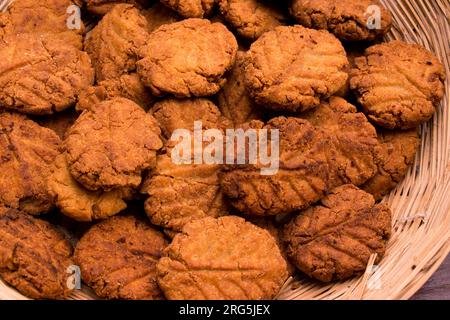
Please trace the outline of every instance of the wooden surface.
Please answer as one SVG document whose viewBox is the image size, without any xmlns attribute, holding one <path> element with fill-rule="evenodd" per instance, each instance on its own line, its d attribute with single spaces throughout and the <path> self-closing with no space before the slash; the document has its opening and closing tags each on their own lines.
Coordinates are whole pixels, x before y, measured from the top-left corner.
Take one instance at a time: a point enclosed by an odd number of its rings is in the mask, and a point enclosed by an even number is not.
<svg viewBox="0 0 450 320">
<path fill-rule="evenodd" d="M 450 300 L 450 254 L 437 271 L 433 275 L 423 287 L 411 298 L 417 300 Z"/>
</svg>

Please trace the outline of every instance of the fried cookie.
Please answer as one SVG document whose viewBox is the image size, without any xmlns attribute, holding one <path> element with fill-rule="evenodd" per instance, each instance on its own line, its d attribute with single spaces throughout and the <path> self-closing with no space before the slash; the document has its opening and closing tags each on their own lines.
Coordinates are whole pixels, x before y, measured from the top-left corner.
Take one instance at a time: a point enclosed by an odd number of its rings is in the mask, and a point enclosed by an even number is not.
<svg viewBox="0 0 450 320">
<path fill-rule="evenodd" d="M 396 128 L 403 129 L 413 128 L 430 119 L 435 111 L 435 107 L 444 95 L 444 89 L 445 71 L 443 66 L 433 54 L 424 48 L 416 44 L 408 44 L 401 41 L 391 41 L 391 42 L 375 45 L 367 49 L 364 56 L 356 59 L 356 66 L 351 73 L 350 86 L 371 121 L 385 128 L 392 129 Z"/>
<path fill-rule="evenodd" d="M 99 103 L 94 107 L 83 112 L 68 132 L 65 142 L 70 172 L 74 178 L 86 188 L 94 191 L 99 190 L 108 191 L 118 188 L 136 188 L 140 185 L 142 172 L 155 166 L 156 158 L 156 151 L 162 147 L 162 143 L 159 137 L 160 131 L 158 124 L 154 118 L 133 102 L 124 98 L 116 98 Z"/>
<path fill-rule="evenodd" d="M 72 266 L 72 247 L 61 232 L 49 223 L 38 219 L 24 213 L 11 209 L 0 213 L 0 277 L 7 283 L 15 288 L 21 293 L 33 299 L 66 299 L 72 290 L 68 285 L 70 274 L 67 269 Z"/>
<path fill-rule="evenodd" d="M 49 211 L 54 205 L 54 198 L 49 194 L 46 179 L 50 172 L 50 168 L 54 160 L 62 151 L 61 141 L 55 133 L 49 129 L 40 126 L 22 115 L 3 112 L 0 115 L 0 173 L 0 205 L 21 210 L 28 213 L 36 215 Z"/>
<path fill-rule="evenodd" d="M 318 106 L 321 101 L 331 96 L 344 86 L 348 77 L 345 68 L 348 63 L 344 49 L 338 39 L 326 31 L 319 31 L 305 28 L 301 26 L 282 26 L 263 34 L 260 38 L 253 43 L 245 58 L 245 82 L 248 92 L 257 103 L 276 110 L 285 111 L 300 112 Z"/>
<path fill-rule="evenodd" d="M 174 162 L 171 155 L 173 144 L 169 141 L 166 146 L 167 152 L 158 156 L 156 168 L 151 171 L 145 181 L 141 191 L 149 196 L 145 203 L 146 212 L 153 224 L 161 226 L 171 231 L 179 232 L 185 224 L 193 220 L 209 216 L 216 217 L 228 214 L 228 208 L 221 192 L 218 175 L 222 167 L 217 164 L 180 164 Z M 223 130 L 227 127 L 232 127 L 231 123 L 221 115 L 217 107 L 211 102 L 205 99 L 185 100 L 170 99 L 154 104 L 153 114 L 160 124 L 164 136 L 168 141 L 175 129 L 186 129 L 193 132 L 194 126 L 194 121 L 202 121 L 202 129 L 216 129 Z"/>
<path fill-rule="evenodd" d="M 288 18 L 280 9 L 278 6 L 270 1 L 250 0 L 218 0 L 220 11 L 225 19 L 237 32 L 241 36 L 248 39 L 254 40 L 260 37 L 265 32 L 272 30 L 278 26 L 285 25 Z"/>
<path fill-rule="evenodd" d="M 420 144 L 420 140 L 417 129 L 398 131 L 385 130 L 379 129 L 378 134 L 379 145 L 375 151 L 376 161 L 378 168 L 377 173 L 360 188 L 373 195 L 376 200 L 380 200 L 396 187 L 396 186 L 405 176 L 410 166 L 414 163 L 414 159 Z"/>
<path fill-rule="evenodd" d="M 301 213 L 285 226 L 283 233 L 291 260 L 301 271 L 314 278 L 323 282 L 329 282 L 335 280 L 344 280 L 361 273 L 366 269 L 371 254 L 378 254 L 375 263 L 380 261 L 386 250 L 386 245 L 391 233 L 391 212 L 388 206 L 384 204 L 375 204 L 374 197 L 352 185 L 345 185 L 338 188 L 321 200 L 321 203 Z"/>
<path fill-rule="evenodd" d="M 10 3 L 5 12 L 0 12 L 0 39 L 7 35 L 13 35 L 25 33 L 31 33 L 35 34 L 50 33 L 58 34 L 58 36 L 73 40 L 81 48 L 82 39 L 80 35 L 84 33 L 84 25 L 80 19 L 79 26 L 71 24 L 73 17 L 73 11 L 69 10 L 71 6 L 80 5 L 79 1 L 63 0 L 42 0 L 38 1 L 32 0 L 15 0 Z"/>
<path fill-rule="evenodd" d="M 392 17 L 389 11 L 385 9 L 379 0 L 293 0 L 290 9 L 291 13 L 299 23 L 309 28 L 328 30 L 340 39 L 352 41 L 365 40 L 373 40 L 386 34 L 390 29 L 392 22 Z M 377 21 L 372 20 L 373 14 L 379 12 L 379 25 L 376 25 Z"/>
<path fill-rule="evenodd" d="M 261 216 L 268 215 L 277 215 L 305 209 L 336 187 L 347 183 L 362 184 L 374 175 L 377 169 L 374 154 L 377 143 L 376 132 L 361 112 L 356 114 L 355 109 L 352 105 L 347 110 L 337 112 L 329 111 L 336 119 L 329 119 L 329 125 L 315 126 L 307 120 L 291 117 L 280 117 L 272 119 L 264 127 L 262 123 L 258 124 L 259 128 L 266 129 L 270 132 L 274 129 L 279 129 L 279 168 L 277 172 L 271 175 L 261 175 L 261 168 L 266 167 L 259 163 L 253 164 L 229 166 L 228 170 L 221 175 L 221 182 L 222 190 L 228 197 L 234 207 L 245 214 Z M 317 109 L 326 108 L 326 104 Z"/>
<path fill-rule="evenodd" d="M 148 23 L 148 29 L 150 33 L 155 30 L 164 24 L 168 24 L 176 22 L 180 20 L 179 16 L 172 10 L 165 6 L 159 2 L 158 2 L 142 12 Z"/>
<path fill-rule="evenodd" d="M 243 62 L 244 63 L 245 52 L 241 51 L 238 51 L 235 64 L 230 72 L 226 83 L 217 96 L 218 106 L 222 114 L 233 122 L 235 126 L 239 125 L 252 120 L 261 119 L 262 115 L 262 107 L 257 105 L 251 98 L 248 93 L 244 83 L 245 74 Z"/>
<path fill-rule="evenodd" d="M 147 21 L 140 11 L 131 5 L 123 4 L 117 4 L 110 12 L 106 14 L 98 24 L 92 31 L 86 41 L 85 48 L 91 58 L 95 69 L 96 77 L 98 82 L 108 79 L 116 79 L 124 74 L 133 73 L 136 69 L 137 53 L 138 49 L 146 43 L 148 36 L 148 26 Z"/>
<path fill-rule="evenodd" d="M 74 104 L 80 92 L 93 83 L 94 76 L 88 55 L 61 39 L 55 34 L 36 35 L 30 34 L 21 34 L 9 37 L 4 42 L 0 41 L 0 54 L 3 58 L 0 62 L 0 107 L 15 110 L 23 113 L 36 114 L 48 114 L 64 110 Z"/>
<path fill-rule="evenodd" d="M 179 98 L 209 96 L 217 93 L 226 81 L 224 75 L 233 65 L 237 49 L 237 43 L 232 33 L 228 31 L 226 27 L 220 23 L 212 23 L 205 19 L 188 19 L 182 21 L 162 26 L 150 34 L 145 46 L 139 51 L 141 59 L 137 64 L 139 74 L 145 85 L 149 87 L 154 95 L 159 96 L 171 94 Z"/>
<path fill-rule="evenodd" d="M 92 13 L 99 15 L 104 15 L 111 11 L 116 4 L 130 4 L 138 8 L 145 8 L 150 1 L 148 0 L 84 0 L 87 10 Z"/>
<path fill-rule="evenodd" d="M 78 183 L 71 175 L 68 166 L 65 154 L 61 154 L 56 158 L 52 172 L 48 178 L 48 185 L 50 192 L 56 199 L 56 205 L 64 215 L 69 217 L 77 221 L 91 221 L 99 219 L 105 219 L 122 211 L 127 207 L 125 200 L 131 198 L 131 191 L 127 189 L 116 189 L 108 192 L 98 191 L 92 191 L 88 190 Z"/>
<path fill-rule="evenodd" d="M 157 265 L 157 274 L 158 282 L 166 297 L 172 300 L 192 299 L 197 300 L 203 299 L 240 300 L 272 299 L 278 292 L 288 276 L 287 267 L 274 238 L 266 231 L 236 216 L 216 218 L 206 218 L 189 223 L 183 228 L 183 232 L 177 235 L 164 252 L 164 256 L 159 261 Z"/>
<path fill-rule="evenodd" d="M 81 270 L 82 280 L 92 288 L 99 297 L 109 299 L 155 300 L 164 298 L 156 282 L 156 264 L 167 244 L 162 233 L 151 227 L 148 223 L 133 216 L 116 216 L 95 225 L 83 236 L 76 246 L 74 258 Z"/>
<path fill-rule="evenodd" d="M 218 0 L 161 0 L 162 4 L 175 11 L 181 16 L 185 18 L 203 18 L 209 15 L 212 11 L 215 4 Z"/>
<path fill-rule="evenodd" d="M 118 78 L 104 80 L 99 82 L 96 86 L 92 86 L 81 92 L 76 106 L 76 110 L 81 111 L 89 109 L 95 106 L 100 102 L 118 97 L 126 98 L 134 102 L 146 110 L 150 107 L 154 100 L 148 89 L 143 85 L 139 77 L 136 73 L 122 75 Z"/>
</svg>

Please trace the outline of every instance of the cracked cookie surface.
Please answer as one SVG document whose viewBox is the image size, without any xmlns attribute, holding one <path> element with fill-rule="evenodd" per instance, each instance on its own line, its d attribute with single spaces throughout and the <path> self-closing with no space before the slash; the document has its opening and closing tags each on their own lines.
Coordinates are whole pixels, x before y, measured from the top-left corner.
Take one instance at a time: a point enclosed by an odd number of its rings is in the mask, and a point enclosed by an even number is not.
<svg viewBox="0 0 450 320">
<path fill-rule="evenodd" d="M 61 232 L 49 223 L 31 216 L 25 213 L 11 209 L 0 212 L 0 277 L 23 294 L 34 299 L 66 299 L 72 290 L 68 288 L 70 274 L 67 269 L 73 265 L 72 256 L 72 247 Z"/>
<path fill-rule="evenodd" d="M 321 101 L 331 96 L 344 86 L 348 77 L 345 68 L 348 64 L 345 51 L 338 39 L 326 31 L 308 29 L 298 25 L 288 27 L 282 26 L 265 33 L 253 43 L 245 58 L 245 81 L 248 92 L 258 104 L 280 111 L 300 112 L 318 106 Z"/>
<path fill-rule="evenodd" d="M 175 236 L 172 243 L 167 247 L 157 265 L 157 274 L 158 282 L 166 297 L 174 300 L 189 299 L 199 300 L 220 299 L 243 300 L 272 299 L 278 292 L 288 276 L 287 267 L 275 240 L 267 231 L 235 216 L 217 218 L 206 218 L 189 223 L 183 228 L 183 232 Z"/>
<path fill-rule="evenodd" d="M 220 23 L 213 23 L 205 19 L 188 19 L 182 21 L 162 26 L 150 34 L 145 46 L 140 51 L 140 59 L 137 64 L 139 74 L 145 85 L 149 87 L 154 95 L 159 96 L 170 94 L 180 98 L 209 96 L 217 93 L 226 81 L 224 75 L 233 65 L 237 49 L 237 43 L 232 33 L 228 31 L 226 27 Z"/>
<path fill-rule="evenodd" d="M 376 0 L 294 0 L 291 5 L 290 9 L 291 13 L 299 23 L 309 28 L 320 29 L 325 29 L 336 35 L 339 39 L 351 41 L 366 40 L 373 40 L 386 34 L 390 29 L 392 22 L 392 18 L 390 12 L 384 8 L 380 1 Z M 378 17 L 375 10 L 379 10 L 379 25 L 368 27 L 369 19 L 373 16 L 376 20 Z"/>
<path fill-rule="evenodd" d="M 127 187 L 136 188 L 140 185 L 142 172 L 155 166 L 156 162 L 156 151 L 162 147 L 162 142 L 159 137 L 160 129 L 155 119 L 132 101 L 124 98 L 115 98 L 100 103 L 90 110 L 85 110 L 68 132 L 65 142 L 70 172 L 76 180 L 89 190 L 100 190 L 109 191 L 113 189 Z"/>
<path fill-rule="evenodd" d="M 76 262 L 80 267 L 82 279 L 92 288 L 99 297 L 110 299 L 153 300 L 164 299 L 156 280 L 156 265 L 167 243 L 162 233 L 155 229 L 146 222 L 133 216 L 116 216 L 95 225 L 83 236 L 76 246 L 74 258 Z"/>
<path fill-rule="evenodd" d="M 49 129 L 40 126 L 22 115 L 3 112 L 0 115 L 0 170 L 2 173 L 0 176 L 0 205 L 17 209 L 35 215 L 47 212 L 54 206 L 54 199 L 49 193 L 46 177 L 49 175 L 51 166 L 54 160 L 63 150 L 61 141 L 55 133 Z"/>
<path fill-rule="evenodd" d="M 377 254 L 376 264 L 380 261 L 386 250 L 386 245 L 391 233 L 391 212 L 388 206 L 384 204 L 375 204 L 374 197 L 352 185 L 345 185 L 338 188 L 322 199 L 320 204 L 310 208 L 300 214 L 285 226 L 283 233 L 287 246 L 288 254 L 292 262 L 303 272 L 319 281 L 326 282 L 337 280 L 344 280 L 363 273 L 372 254 Z"/>
<path fill-rule="evenodd" d="M 432 53 L 417 44 L 408 44 L 401 41 L 391 41 L 391 42 L 375 45 L 366 49 L 364 56 L 359 58 L 355 59 L 355 67 L 351 72 L 350 86 L 362 106 L 367 114 L 369 119 L 382 127 L 390 129 L 398 128 L 403 129 L 413 128 L 429 120 L 435 112 L 435 107 L 443 97 L 445 74 L 444 67 Z"/>
</svg>

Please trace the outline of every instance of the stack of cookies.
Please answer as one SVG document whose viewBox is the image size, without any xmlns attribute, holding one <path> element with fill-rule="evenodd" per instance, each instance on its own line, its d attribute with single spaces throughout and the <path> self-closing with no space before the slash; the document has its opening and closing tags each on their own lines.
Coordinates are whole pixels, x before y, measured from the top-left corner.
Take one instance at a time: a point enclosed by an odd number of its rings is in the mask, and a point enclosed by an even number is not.
<svg viewBox="0 0 450 320">
<path fill-rule="evenodd" d="M 321 282 L 341 281 L 362 274 L 372 256 L 378 264 L 385 253 L 391 231 L 391 209 L 380 201 L 404 178 L 412 164 L 420 144 L 418 126 L 430 120 L 444 94 L 445 68 L 431 52 L 421 46 L 400 41 L 382 42 L 392 23 L 391 15 L 378 0 L 304 0 L 281 1 L 255 0 L 84 0 L 14 0 L 0 16 L 0 237 L 0 278 L 26 296 L 37 299 L 65 299 L 76 289 L 76 275 L 102 299 L 274 299 L 289 276 L 303 275 Z M 199 130 L 225 135 L 231 130 L 254 129 L 260 139 L 263 132 L 278 132 L 265 141 L 277 149 L 277 169 L 271 174 L 262 174 L 265 165 L 258 161 L 235 161 L 241 150 L 233 150 L 232 162 L 174 161 L 180 131 L 195 140 Z M 96 23 L 88 33 L 82 22 L 94 18 Z M 209 146 L 204 139 L 199 147 Z"/>
</svg>

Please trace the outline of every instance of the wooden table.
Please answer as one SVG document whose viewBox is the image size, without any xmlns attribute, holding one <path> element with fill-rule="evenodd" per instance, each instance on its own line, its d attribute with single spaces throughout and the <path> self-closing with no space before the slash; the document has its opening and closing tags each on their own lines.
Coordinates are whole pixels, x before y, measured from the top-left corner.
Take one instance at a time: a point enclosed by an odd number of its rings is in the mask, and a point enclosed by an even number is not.
<svg viewBox="0 0 450 320">
<path fill-rule="evenodd" d="M 411 299 L 418 300 L 450 300 L 450 254 L 439 268 L 428 281 Z"/>
</svg>

